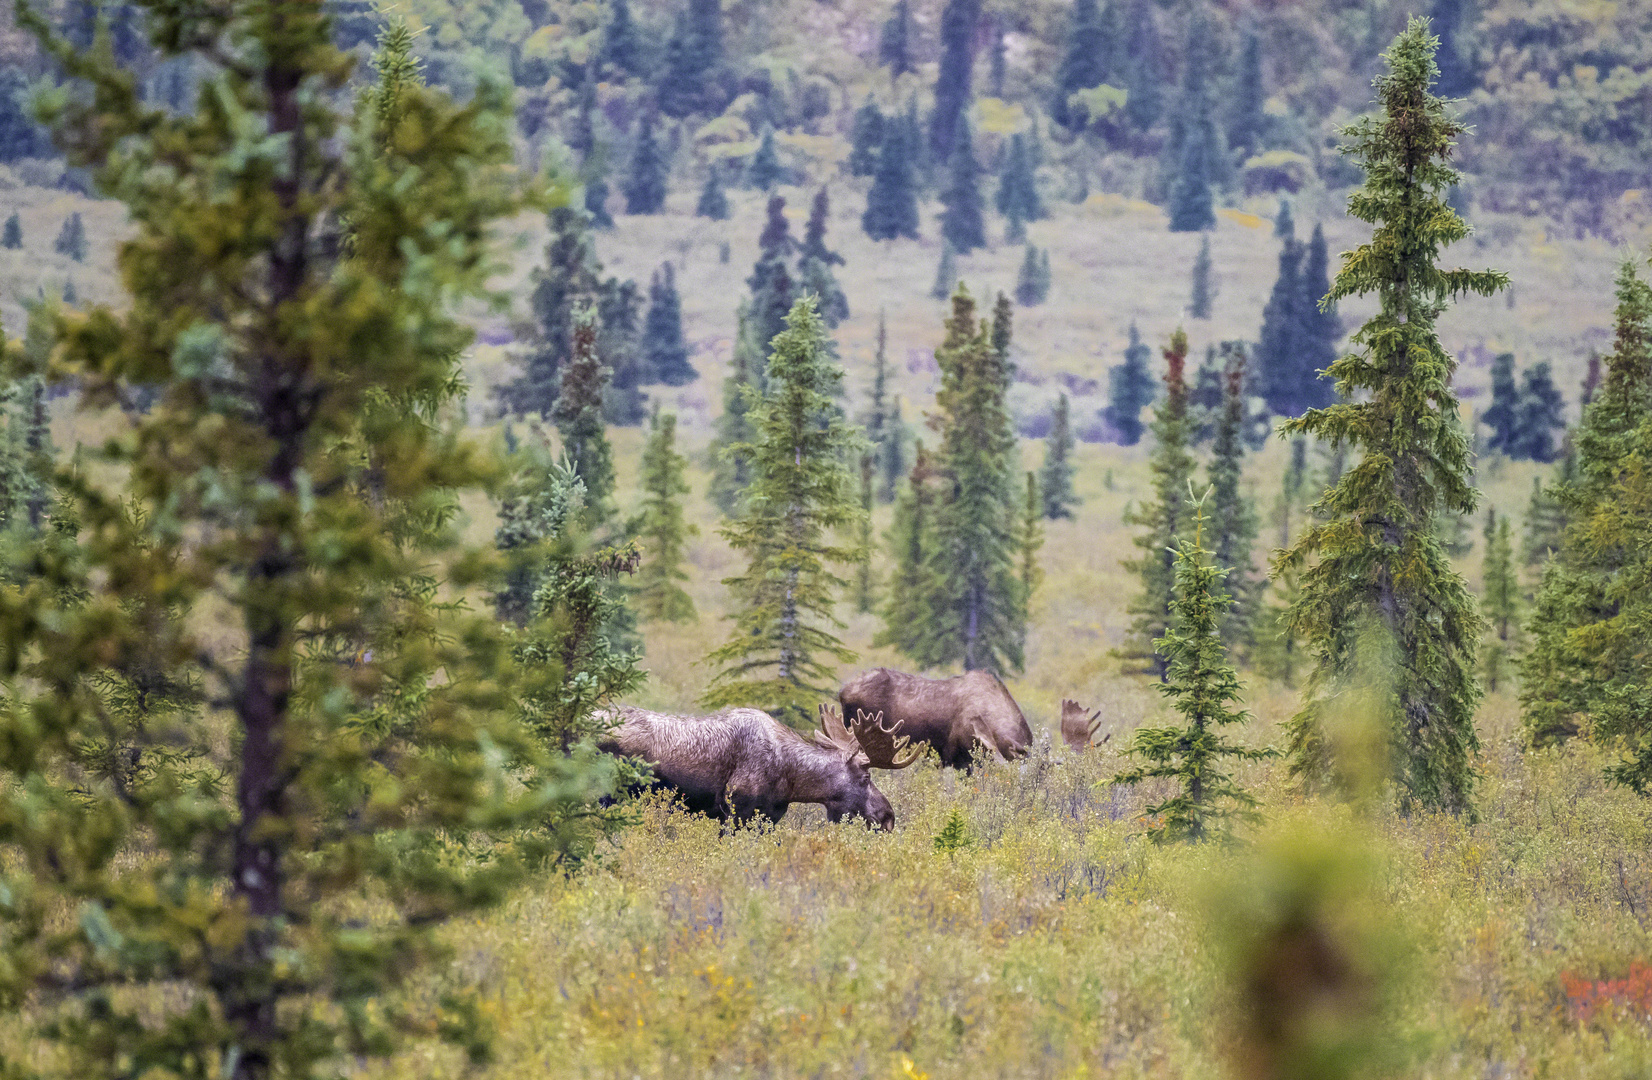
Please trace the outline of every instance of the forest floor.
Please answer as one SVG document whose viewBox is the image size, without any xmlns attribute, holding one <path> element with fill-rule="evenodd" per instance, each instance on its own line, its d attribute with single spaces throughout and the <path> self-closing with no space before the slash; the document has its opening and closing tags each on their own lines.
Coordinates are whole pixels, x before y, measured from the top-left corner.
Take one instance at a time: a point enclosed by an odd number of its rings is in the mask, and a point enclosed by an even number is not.
<svg viewBox="0 0 1652 1080">
<path fill-rule="evenodd" d="M 797 807 L 778 828 L 720 835 L 716 825 L 651 806 L 592 868 L 532 887 L 499 913 L 449 929 L 459 961 L 437 981 L 478 984 L 500 1033 L 499 1058 L 484 1075 L 502 1077 L 1207 1077 L 1222 1070 L 1229 990 L 1212 929 L 1222 882 L 1253 872 L 1250 849 L 1162 850 L 1142 839 L 1147 793 L 1110 786 L 1129 732 L 1164 708 L 1150 683 L 1118 671 L 1135 581 L 1119 564 L 1136 553 L 1122 511 L 1148 495 L 1147 441 L 1133 449 L 1087 442 L 1077 449 L 1077 518 L 1047 524 L 1043 585 L 1033 602 L 1025 673 L 1008 680 L 1041 741 L 1029 761 L 957 775 L 926 764 L 877 778 L 900 819 L 892 836 L 826 823 L 818 807 Z M 1569 994 L 1585 981 L 1621 977 L 1652 953 L 1652 804 L 1603 783 L 1600 755 L 1585 746 L 1523 754 L 1514 701 L 1507 691 L 1489 696 L 1478 715 L 1483 752 L 1480 818 L 1360 816 L 1293 792 L 1279 763 L 1248 764 L 1239 775 L 1261 795 L 1267 843 L 1286 845 L 1330 837 L 1369 854 L 1404 976 L 1391 1032 L 1412 1056 L 1403 1076 L 1632 1078 L 1652 1074 L 1652 991 L 1594 1011 Z M 1025 418 L 1068 389 L 1081 427 L 1105 401 L 1107 368 L 1118 362 L 1132 321 L 1155 352 L 1177 324 L 1188 327 L 1195 360 L 1222 338 L 1254 338 L 1278 262 L 1269 201 L 1226 209 L 1212 240 L 1220 290 L 1211 321 L 1184 316 L 1197 235 L 1170 235 L 1157 208 L 1100 194 L 1029 227 L 1030 241 L 1051 250 L 1054 287 L 1048 304 L 1016 312 L 1014 408 Z M 736 192 L 733 221 L 692 219 L 681 184 L 666 216 L 627 219 L 598 242 L 607 273 L 646 280 L 663 259 L 674 260 L 699 381 L 658 397 L 682 418 L 682 448 L 693 456 L 689 582 L 699 621 L 645 626 L 647 682 L 638 704 L 689 711 L 712 674 L 699 660 L 727 631 L 725 578 L 737 568 L 705 493 L 704 449 L 721 406 L 720 382 L 763 213 L 760 196 Z M 1555 239 L 1536 221 L 1497 218 L 1449 254 L 1453 263 L 1511 271 L 1509 296 L 1461 303 L 1441 320 L 1446 345 L 1460 356 L 1465 421 L 1486 402 L 1487 368 L 1498 351 L 1552 363 L 1573 411 L 1588 352 L 1610 342 L 1612 274 L 1629 251 L 1594 240 Z M 929 297 L 938 257 L 933 206 L 925 207 L 924 240 L 873 244 L 857 228 L 864 198 L 838 184 L 830 236 L 854 314 L 837 332 L 852 415 L 863 407 L 879 310 L 886 312 L 895 385 L 913 425 L 933 400 L 943 305 Z M 25 188 L 3 193 L 24 209 L 26 249 L 0 252 L 0 302 L 18 334 L 17 301 L 72 276 L 82 300 L 117 300 L 109 254 L 97 250 L 85 266 L 50 253 L 58 222 L 73 208 L 100 213 L 94 237 L 119 228 L 111 205 Z M 487 316 L 470 366 L 473 420 L 497 431 L 485 390 L 507 373 L 510 317 Z M 1101 708 L 1107 745 L 1076 760 L 1048 743 L 1063 696 Z M 1248 461 L 1246 478 L 1263 518 L 1258 565 L 1279 540 L 1273 510 L 1287 451 L 1276 441 Z M 1247 676 L 1248 743 L 1275 745 L 1298 691 Z M 1488 503 L 1520 520 L 1540 465 L 1483 460 L 1479 481 Z M 959 260 L 959 273 L 981 301 L 1013 286 L 1022 248 L 1002 246 Z M 1299 237 L 1323 219 L 1334 256 L 1367 234 L 1327 197 L 1300 198 L 1295 211 Z M 881 621 L 843 606 L 844 636 L 866 666 L 901 662 L 869 644 Z M 641 432 L 614 431 L 622 509 L 635 505 Z M 526 221 L 510 279 L 521 315 L 544 229 Z M 57 401 L 54 434 L 61 448 L 94 439 L 101 422 Z M 420 1052 L 371 1075 L 459 1075 L 456 1061 Z M 947 855 L 932 840 L 956 809 L 974 842 Z M 811 190 L 786 190 L 794 235 L 800 235 Z M 1478 585 L 1479 520 L 1463 573 Z M 471 507 L 474 538 L 492 534 L 487 508 Z M 1043 447 L 1026 440 L 1025 467 L 1036 468 Z"/>
</svg>

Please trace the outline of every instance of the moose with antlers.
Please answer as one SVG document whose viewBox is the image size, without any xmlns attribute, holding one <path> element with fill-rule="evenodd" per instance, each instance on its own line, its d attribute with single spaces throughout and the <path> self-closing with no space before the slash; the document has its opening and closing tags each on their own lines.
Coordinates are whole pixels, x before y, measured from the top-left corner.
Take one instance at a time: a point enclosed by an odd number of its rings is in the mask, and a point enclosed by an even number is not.
<svg viewBox="0 0 1652 1080">
<path fill-rule="evenodd" d="M 744 824 L 758 814 L 771 821 L 779 821 L 793 802 L 822 804 L 831 822 L 850 815 L 890 831 L 896 819 L 888 800 L 871 782 L 870 769 L 902 770 L 918 759 L 924 748 L 895 733 L 900 724 L 885 725 L 883 716 L 857 712 L 847 725 L 834 705 L 820 706 L 820 728 L 809 741 L 757 708 L 732 708 L 707 717 L 674 716 L 620 705 L 607 710 L 614 725 L 597 745 L 606 752 L 639 758 L 652 765 L 657 786 L 676 791 L 690 810 Z"/>
</svg>

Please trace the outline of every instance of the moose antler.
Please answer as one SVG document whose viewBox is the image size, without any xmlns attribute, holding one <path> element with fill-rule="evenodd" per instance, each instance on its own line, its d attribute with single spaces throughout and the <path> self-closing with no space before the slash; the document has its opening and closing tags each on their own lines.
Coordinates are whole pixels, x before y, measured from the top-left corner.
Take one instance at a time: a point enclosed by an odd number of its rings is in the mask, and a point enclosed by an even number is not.
<svg viewBox="0 0 1652 1080">
<path fill-rule="evenodd" d="M 895 734 L 904 721 L 898 721 L 887 727 L 883 724 L 884 715 L 881 711 L 874 717 L 869 718 L 863 710 L 857 709 L 852 728 L 854 736 L 873 768 L 896 770 L 908 767 L 922 756 L 926 748 L 924 743 L 912 744 L 908 737 Z"/>
<path fill-rule="evenodd" d="M 1100 723 L 1100 708 L 1086 717 L 1086 708 L 1072 699 L 1063 699 L 1061 703 L 1061 734 L 1068 747 L 1075 752 L 1081 752 L 1090 746 L 1094 735 Z"/>
<path fill-rule="evenodd" d="M 849 757 L 863 752 L 862 747 L 845 725 L 841 713 L 836 705 L 823 703 L 819 706 L 820 728 L 813 736 L 815 743 L 822 748 L 841 752 Z"/>
</svg>

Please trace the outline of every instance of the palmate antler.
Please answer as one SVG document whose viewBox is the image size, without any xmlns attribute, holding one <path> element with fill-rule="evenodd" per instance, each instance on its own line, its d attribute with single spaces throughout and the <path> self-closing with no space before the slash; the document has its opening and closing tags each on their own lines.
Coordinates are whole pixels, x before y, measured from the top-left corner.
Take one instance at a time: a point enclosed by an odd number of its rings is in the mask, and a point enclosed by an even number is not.
<svg viewBox="0 0 1652 1080">
<path fill-rule="evenodd" d="M 1061 703 L 1061 734 L 1068 747 L 1075 752 L 1081 752 L 1090 746 L 1095 732 L 1100 724 L 1100 709 L 1096 710 L 1087 717 L 1085 707 L 1071 699 L 1063 699 Z"/>
<path fill-rule="evenodd" d="M 851 726 L 846 726 L 837 706 L 823 703 L 819 708 L 822 728 L 814 735 L 817 745 L 847 753 L 859 752 L 865 755 L 871 767 L 888 770 L 904 769 L 917 761 L 926 748 L 923 744 L 913 745 L 907 737 L 895 734 L 902 722 L 898 721 L 888 727 L 884 725 L 882 712 L 870 718 L 858 708 Z"/>
</svg>

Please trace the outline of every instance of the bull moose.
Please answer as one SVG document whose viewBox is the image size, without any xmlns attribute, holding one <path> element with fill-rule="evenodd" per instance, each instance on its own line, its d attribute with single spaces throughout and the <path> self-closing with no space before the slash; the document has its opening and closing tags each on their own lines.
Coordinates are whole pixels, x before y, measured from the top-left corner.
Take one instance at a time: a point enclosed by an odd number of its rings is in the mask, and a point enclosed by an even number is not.
<svg viewBox="0 0 1652 1080">
<path fill-rule="evenodd" d="M 887 715 L 913 743 L 933 746 L 944 765 L 968 769 L 976 744 L 985 747 L 997 760 L 1006 761 L 1026 755 L 1033 739 L 1026 719 L 1003 683 L 993 673 L 976 670 L 949 679 L 934 679 L 878 667 L 856 677 L 843 686 L 838 697 L 845 714 Z"/>
<path fill-rule="evenodd" d="M 733 708 L 705 717 L 674 716 L 621 705 L 608 710 L 614 725 L 597 743 L 606 752 L 640 758 L 652 765 L 657 786 L 676 791 L 690 810 L 745 824 L 758 814 L 777 822 L 793 802 L 820 803 L 831 822 L 851 815 L 892 831 L 896 817 L 887 799 L 871 782 L 870 769 L 902 769 L 913 763 L 923 751 L 895 732 L 900 723 L 886 725 L 882 716 L 857 713 L 847 726 L 832 705 L 821 705 L 821 726 L 810 741 L 756 708 Z"/>
</svg>

